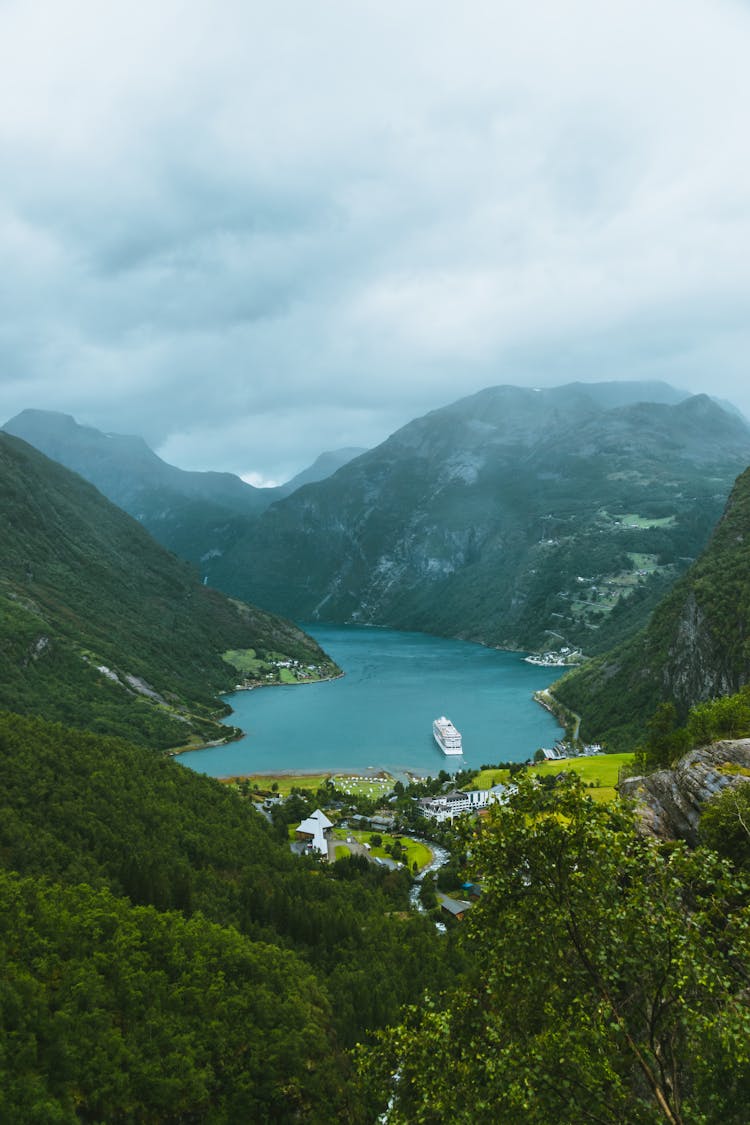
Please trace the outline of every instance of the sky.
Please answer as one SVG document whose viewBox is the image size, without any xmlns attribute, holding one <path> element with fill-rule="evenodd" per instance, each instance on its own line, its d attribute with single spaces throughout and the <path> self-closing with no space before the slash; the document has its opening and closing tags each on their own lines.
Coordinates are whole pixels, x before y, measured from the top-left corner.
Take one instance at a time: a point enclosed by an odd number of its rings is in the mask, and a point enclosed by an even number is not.
<svg viewBox="0 0 750 1125">
<path fill-rule="evenodd" d="M 725 397 L 750 416 L 750 65 L 750 2 L 742 0 L 398 0 L 127 0 L 0 0 L 0 423 L 27 407 L 60 410 L 105 431 L 140 434 L 167 460 L 186 469 L 228 469 L 257 484 L 285 480 L 329 448 L 373 446 L 412 418 L 490 385 L 548 386 L 578 380 L 662 379 L 682 389 Z"/>
</svg>

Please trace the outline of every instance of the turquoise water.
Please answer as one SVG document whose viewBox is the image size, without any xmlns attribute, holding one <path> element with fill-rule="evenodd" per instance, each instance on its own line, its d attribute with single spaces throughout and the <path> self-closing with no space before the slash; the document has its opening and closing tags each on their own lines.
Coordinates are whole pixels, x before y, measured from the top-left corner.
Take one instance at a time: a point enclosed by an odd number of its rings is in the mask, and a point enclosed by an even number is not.
<svg viewBox="0 0 750 1125">
<path fill-rule="evenodd" d="M 362 770 L 372 767 L 398 773 L 405 770 L 426 774 L 506 760 L 524 760 L 542 745 L 551 745 L 561 732 L 555 720 L 532 699 L 532 693 L 556 679 L 554 671 L 526 664 L 519 654 L 499 651 L 474 644 L 420 634 L 365 627 L 307 626 L 309 631 L 347 674 L 331 682 L 264 688 L 227 696 L 234 713 L 226 720 L 247 732 L 241 741 L 180 756 L 185 765 L 213 776 L 279 771 Z M 432 719 L 445 713 L 463 734 L 463 757 L 444 757 L 432 739 Z"/>
</svg>

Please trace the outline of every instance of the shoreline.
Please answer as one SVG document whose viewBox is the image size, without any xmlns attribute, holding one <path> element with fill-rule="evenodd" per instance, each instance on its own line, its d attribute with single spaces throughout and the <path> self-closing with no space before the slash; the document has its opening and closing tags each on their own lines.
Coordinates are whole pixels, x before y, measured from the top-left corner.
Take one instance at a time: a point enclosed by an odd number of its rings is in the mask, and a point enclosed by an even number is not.
<svg viewBox="0 0 750 1125">
<path fill-rule="evenodd" d="M 250 773 L 224 775 L 216 776 L 215 780 L 226 782 L 248 780 L 252 778 L 313 778 L 324 777 L 328 779 L 335 778 L 354 778 L 368 780 L 386 780 L 391 779 L 393 775 L 388 771 L 382 768 L 372 767 L 373 772 L 368 774 L 352 769 L 345 769 L 335 770 L 329 769 L 307 770 L 287 769 L 265 770 L 256 770 Z"/>
<path fill-rule="evenodd" d="M 221 698 L 243 691 L 253 691 L 261 688 L 284 687 L 293 687 L 330 682 L 337 680 L 345 676 L 345 672 L 342 670 L 334 675 L 326 676 L 315 679 L 308 679 L 298 680 L 292 683 L 286 683 L 279 681 L 249 681 L 243 684 L 238 684 L 233 688 L 223 692 L 219 693 Z"/>
<path fill-rule="evenodd" d="M 252 691 L 260 688 L 281 687 L 294 687 L 312 684 L 331 682 L 344 677 L 345 672 L 341 670 L 335 675 L 326 676 L 318 679 L 299 680 L 294 683 L 283 683 L 279 681 L 269 683 L 261 681 L 248 682 L 242 685 L 237 685 L 233 688 L 219 693 L 219 697 L 223 698 L 241 691 Z M 246 736 L 246 732 L 239 728 L 234 728 L 234 733 L 193 746 L 177 747 L 168 748 L 163 751 L 164 756 L 171 757 L 177 757 L 185 754 L 226 745 L 239 740 Z M 227 717 L 235 713 L 234 709 L 230 707 Z"/>
<path fill-rule="evenodd" d="M 534 700 L 555 718 L 567 735 L 570 733 L 571 740 L 575 742 L 578 738 L 581 722 L 581 716 L 567 708 L 552 693 L 548 687 L 535 692 L 533 696 Z"/>
</svg>

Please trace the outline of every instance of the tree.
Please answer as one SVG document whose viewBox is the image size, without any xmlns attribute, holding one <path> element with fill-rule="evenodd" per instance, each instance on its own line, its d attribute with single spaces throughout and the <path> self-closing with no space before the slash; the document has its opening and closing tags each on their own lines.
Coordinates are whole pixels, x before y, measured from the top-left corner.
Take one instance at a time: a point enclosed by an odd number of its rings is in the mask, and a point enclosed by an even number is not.
<svg viewBox="0 0 750 1125">
<path fill-rule="evenodd" d="M 636 763 L 638 768 L 648 772 L 668 766 L 689 748 L 687 734 L 684 729 L 679 728 L 676 707 L 672 701 L 661 703 L 647 724 L 647 736 L 644 744 L 636 750 Z"/>
<path fill-rule="evenodd" d="M 708 802 L 702 812 L 699 829 L 701 840 L 740 867 L 750 868 L 750 782 L 737 786 L 728 786 Z"/>
<path fill-rule="evenodd" d="M 483 894 L 461 930 L 474 972 L 456 991 L 411 1009 L 404 1024 L 381 1035 L 377 1050 L 362 1053 L 362 1074 L 393 1099 L 389 1125 L 424 1125 L 448 1121 L 475 1125 L 521 1121 L 545 1125 L 549 1122 L 716 1122 L 741 1124 L 750 1095 L 750 1014 L 746 994 L 750 948 L 747 906 L 742 905 L 743 886 L 714 853 L 677 844 L 662 848 L 638 836 L 627 807 L 594 805 L 574 778 L 550 792 L 523 780 L 510 806 L 494 806 L 470 842 L 475 876 L 482 881 Z"/>
</svg>

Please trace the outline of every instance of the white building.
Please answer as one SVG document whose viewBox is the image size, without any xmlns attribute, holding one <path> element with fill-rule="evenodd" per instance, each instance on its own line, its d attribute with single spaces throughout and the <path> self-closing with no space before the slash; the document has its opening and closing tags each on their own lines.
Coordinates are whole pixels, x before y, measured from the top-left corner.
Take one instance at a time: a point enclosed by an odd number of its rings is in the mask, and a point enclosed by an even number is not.
<svg viewBox="0 0 750 1125">
<path fill-rule="evenodd" d="M 489 789 L 461 791 L 454 790 L 446 794 L 433 797 L 420 799 L 419 808 L 423 815 L 438 822 L 452 820 L 456 816 L 464 813 L 478 811 L 495 802 L 504 803 L 512 790 L 509 786 L 498 784 Z"/>
<path fill-rule="evenodd" d="M 317 810 L 299 824 L 296 830 L 296 838 L 307 842 L 307 846 L 312 850 L 324 856 L 328 856 L 328 832 L 332 827 L 332 823 L 321 810 Z"/>
</svg>

